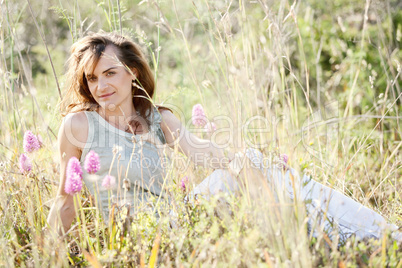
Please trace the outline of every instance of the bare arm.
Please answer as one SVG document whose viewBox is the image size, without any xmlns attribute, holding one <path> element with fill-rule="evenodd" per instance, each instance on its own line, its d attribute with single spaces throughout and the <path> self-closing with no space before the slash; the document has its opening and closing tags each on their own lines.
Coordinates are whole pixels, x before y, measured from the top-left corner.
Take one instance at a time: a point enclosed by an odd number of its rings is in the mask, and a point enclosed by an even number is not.
<svg viewBox="0 0 402 268">
<path fill-rule="evenodd" d="M 224 151 L 216 146 L 211 141 L 201 139 L 190 133 L 176 117 L 169 110 L 162 110 L 161 113 L 163 119 L 161 125 L 164 132 L 167 143 L 173 147 L 178 138 L 178 149 L 197 164 L 214 168 L 227 168 L 232 175 L 237 178 L 243 188 L 248 195 L 253 198 L 261 197 L 265 196 L 266 180 L 261 170 L 255 167 L 247 157 L 243 155 L 236 157 L 233 153 L 229 153 L 228 156 L 224 156 Z M 212 159 L 216 161 L 209 161 Z"/>
<path fill-rule="evenodd" d="M 161 110 L 162 120 L 161 126 L 167 142 L 169 146 L 173 147 L 178 142 L 178 149 L 184 154 L 192 160 L 195 164 L 210 167 L 215 169 L 218 168 L 227 168 L 229 160 L 233 159 L 234 155 L 230 152 L 226 157 L 223 149 L 214 144 L 209 140 L 201 139 L 189 132 L 176 116 L 168 110 Z"/>
<path fill-rule="evenodd" d="M 76 214 L 74 206 L 74 200 L 73 196 L 66 193 L 64 189 L 66 178 L 66 169 L 69 159 L 74 156 L 80 159 L 83 147 L 87 138 L 88 128 L 88 123 L 84 113 L 77 113 L 70 116 L 66 117 L 61 126 L 58 135 L 58 142 L 60 162 L 60 183 L 57 195 L 48 215 L 48 222 L 52 231 L 56 231 L 60 235 L 65 232 L 70 228 L 71 224 L 74 219 Z"/>
</svg>

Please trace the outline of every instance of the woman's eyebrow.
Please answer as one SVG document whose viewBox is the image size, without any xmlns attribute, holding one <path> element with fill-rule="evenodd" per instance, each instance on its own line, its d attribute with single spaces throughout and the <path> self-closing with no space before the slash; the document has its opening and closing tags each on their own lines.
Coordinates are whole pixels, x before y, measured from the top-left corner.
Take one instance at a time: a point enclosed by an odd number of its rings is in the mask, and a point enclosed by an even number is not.
<svg viewBox="0 0 402 268">
<path fill-rule="evenodd" d="M 115 67 L 111 67 L 102 72 L 103 75 L 105 73 L 112 69 L 117 69 L 117 67 L 113 66 Z M 97 76 L 93 74 L 89 74 L 85 76 L 87 77 L 87 79 L 94 77 L 95 77 Z"/>
<path fill-rule="evenodd" d="M 111 67 L 102 72 L 103 75 L 105 73 L 112 69 L 117 69 L 117 67 Z"/>
</svg>

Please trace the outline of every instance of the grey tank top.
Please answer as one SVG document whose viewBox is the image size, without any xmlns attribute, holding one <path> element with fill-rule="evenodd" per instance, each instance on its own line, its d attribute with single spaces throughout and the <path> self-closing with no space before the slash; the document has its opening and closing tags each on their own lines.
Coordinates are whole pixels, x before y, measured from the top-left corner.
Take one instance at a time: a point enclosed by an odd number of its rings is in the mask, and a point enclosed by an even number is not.
<svg viewBox="0 0 402 268">
<path fill-rule="evenodd" d="M 100 159 L 100 170 L 94 175 L 89 174 L 84 170 L 83 179 L 87 188 L 95 198 L 98 207 L 107 221 L 109 214 L 109 210 L 113 204 L 122 205 L 129 205 L 131 213 L 135 213 L 136 210 L 151 206 L 152 202 L 159 198 L 163 190 L 165 170 L 166 169 L 168 160 L 164 151 L 166 144 L 165 137 L 160 125 L 162 119 L 158 110 L 154 107 L 149 117 L 151 123 L 148 133 L 137 135 L 123 131 L 111 125 L 95 111 L 85 111 L 88 121 L 88 137 L 80 159 L 81 164 L 83 165 L 87 154 L 92 150 L 98 154 Z M 116 178 L 116 186 L 113 190 L 108 190 L 101 186 L 104 177 L 109 174 Z"/>
</svg>

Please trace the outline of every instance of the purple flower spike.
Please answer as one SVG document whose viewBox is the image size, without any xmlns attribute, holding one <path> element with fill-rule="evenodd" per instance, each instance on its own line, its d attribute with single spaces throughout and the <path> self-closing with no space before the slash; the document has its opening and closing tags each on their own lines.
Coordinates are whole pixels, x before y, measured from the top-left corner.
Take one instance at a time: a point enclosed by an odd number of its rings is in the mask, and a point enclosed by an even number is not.
<svg viewBox="0 0 402 268">
<path fill-rule="evenodd" d="M 66 172 L 67 176 L 69 174 L 78 174 L 81 178 L 83 173 L 83 172 L 81 168 L 79 160 L 75 157 L 73 157 L 75 156 L 71 157 L 68 163 Z"/>
<path fill-rule="evenodd" d="M 69 178 L 68 176 L 65 185 L 65 192 L 68 194 L 73 195 L 81 191 L 82 187 L 82 180 L 80 175 L 76 173 L 72 174 L 70 174 Z"/>
<path fill-rule="evenodd" d="M 30 153 L 39 149 L 40 147 L 40 145 L 38 139 L 32 132 L 28 130 L 28 131 L 25 132 L 23 142 L 23 146 L 24 150 L 26 153 Z"/>
<path fill-rule="evenodd" d="M 189 181 L 188 176 L 185 176 L 181 181 L 180 187 L 182 191 L 182 192 L 186 192 L 186 187 L 188 186 L 186 186 L 188 182 Z"/>
<path fill-rule="evenodd" d="M 100 168 L 100 162 L 99 155 L 95 152 L 91 150 L 87 155 L 85 159 L 84 166 L 85 170 L 90 174 L 95 174 Z"/>
<path fill-rule="evenodd" d="M 82 171 L 79 160 L 75 157 L 71 157 L 68 163 L 66 171 L 66 175 L 65 192 L 71 195 L 75 194 L 81 191 L 82 187 Z"/>
<path fill-rule="evenodd" d="M 29 157 L 22 153 L 19 159 L 19 167 L 21 172 L 25 174 L 32 170 L 32 166 L 31 162 L 29 158 Z"/>
<path fill-rule="evenodd" d="M 207 122 L 205 113 L 203 108 L 201 104 L 197 104 L 193 106 L 192 113 L 192 121 L 193 125 L 198 126 L 196 127 L 201 127 L 205 126 L 206 122 Z"/>
<path fill-rule="evenodd" d="M 286 165 L 288 162 L 288 160 L 289 158 L 287 154 L 281 154 L 281 159 Z"/>
<path fill-rule="evenodd" d="M 106 175 L 103 180 L 102 183 L 102 187 L 106 188 L 104 189 L 110 190 L 114 188 L 116 184 L 116 180 L 114 176 Z"/>
<path fill-rule="evenodd" d="M 287 168 L 286 167 L 286 163 L 287 165 L 288 161 L 289 158 L 287 154 L 281 154 L 280 156 L 280 160 L 281 160 L 283 164 L 282 165 L 283 169 Z"/>
</svg>

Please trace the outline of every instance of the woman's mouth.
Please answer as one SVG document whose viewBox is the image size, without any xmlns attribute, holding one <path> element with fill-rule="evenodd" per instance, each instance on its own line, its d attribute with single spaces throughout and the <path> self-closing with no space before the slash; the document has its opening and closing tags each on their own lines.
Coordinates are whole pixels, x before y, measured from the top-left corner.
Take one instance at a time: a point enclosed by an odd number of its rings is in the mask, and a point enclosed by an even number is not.
<svg viewBox="0 0 402 268">
<path fill-rule="evenodd" d="M 106 98 L 111 96 L 116 92 L 111 92 L 113 93 L 110 93 L 99 96 L 99 98 Z"/>
</svg>

